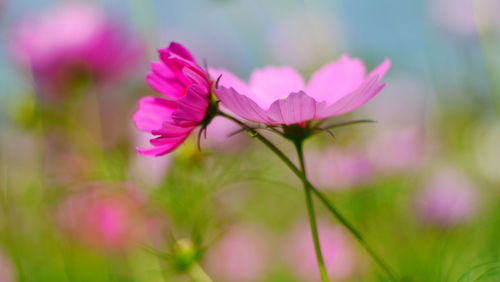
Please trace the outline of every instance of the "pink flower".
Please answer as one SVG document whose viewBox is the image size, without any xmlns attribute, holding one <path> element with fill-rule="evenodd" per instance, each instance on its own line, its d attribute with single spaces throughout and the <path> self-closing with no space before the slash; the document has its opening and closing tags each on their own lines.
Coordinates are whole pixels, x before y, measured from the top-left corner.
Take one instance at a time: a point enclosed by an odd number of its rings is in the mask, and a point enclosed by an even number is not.
<svg viewBox="0 0 500 282">
<path fill-rule="evenodd" d="M 17 280 L 16 277 L 15 270 L 14 266 L 12 262 L 4 253 L 0 252 L 0 281 L 5 282 L 13 282 Z"/>
<path fill-rule="evenodd" d="M 263 232 L 256 228 L 243 227 L 239 226 L 231 228 L 227 234 L 214 246 L 208 250 L 206 260 L 206 265 L 209 272 L 219 281 L 262 281 L 263 276 L 268 262 L 267 258 L 269 253 L 268 246 Z"/>
<path fill-rule="evenodd" d="M 414 170 L 424 163 L 427 153 L 426 142 L 424 134 L 421 130 L 413 128 L 407 128 L 403 129 L 388 129 L 383 131 L 368 143 L 368 154 L 373 165 L 381 172 L 390 174 Z"/>
<path fill-rule="evenodd" d="M 236 132 L 242 128 L 233 122 L 223 117 L 215 117 L 208 126 L 206 130 L 206 138 L 202 142 L 203 146 L 207 146 L 217 151 L 222 152 L 228 152 L 235 151 L 231 149 L 241 148 L 241 145 L 245 143 L 246 138 L 244 138 L 243 134 L 237 134 L 231 137 L 230 135 Z"/>
<path fill-rule="evenodd" d="M 454 225 L 467 220 L 473 215 L 476 209 L 477 201 L 477 187 L 464 175 L 453 169 L 448 168 L 437 172 L 428 182 L 416 197 L 417 210 L 420 217 L 423 221 L 435 224 L 444 227 Z"/>
<path fill-rule="evenodd" d="M 353 274 L 357 265 L 357 260 L 355 250 L 353 245 L 346 234 L 342 229 L 323 220 L 319 220 L 318 223 L 319 234 L 324 261 L 329 275 L 332 279 L 338 280 L 342 280 L 347 278 Z M 287 250 L 287 258 L 294 271 L 301 281 L 319 281 L 320 277 L 313 243 L 309 226 L 306 222 L 301 222 L 296 226 L 291 235 L 290 240 L 286 246 Z"/>
<path fill-rule="evenodd" d="M 173 156 L 169 155 L 162 158 L 146 158 L 138 154 L 133 154 L 132 158 L 129 163 L 129 178 L 135 183 L 139 184 L 141 187 L 154 188 L 158 187 L 165 179 L 173 163 Z M 137 146 L 147 146 L 149 142 L 150 136 L 146 133 L 134 130 L 133 137 Z"/>
<path fill-rule="evenodd" d="M 168 48 L 159 50 L 161 62 L 152 63 L 152 72 L 147 75 L 147 79 L 150 85 L 164 96 L 163 98 L 149 96 L 142 98 L 139 102 L 139 107 L 133 117 L 137 128 L 156 136 L 149 141 L 153 147 L 148 149 L 137 149 L 139 153 L 150 156 L 158 156 L 166 154 L 172 151 L 182 144 L 196 126 L 201 124 L 205 119 L 207 110 L 210 104 L 211 85 L 208 75 L 197 63 L 188 50 L 178 43 L 172 42 Z"/>
<path fill-rule="evenodd" d="M 66 95 L 69 89 L 73 89 L 83 80 L 90 79 L 97 82 L 113 80 L 122 77 L 136 66 L 142 56 L 142 47 L 138 44 L 139 40 L 129 32 L 125 32 L 122 27 L 110 21 L 99 7 L 83 2 L 78 3 L 74 2 L 58 6 L 51 10 L 30 16 L 20 21 L 13 31 L 10 45 L 14 59 L 32 72 L 37 86 L 45 97 L 54 99 Z"/>
<path fill-rule="evenodd" d="M 79 191 L 63 200 L 57 209 L 56 218 L 60 227 L 75 239 L 90 246 L 108 251 L 121 251 L 139 244 L 143 242 L 151 235 L 156 235 L 159 226 L 156 221 L 157 217 L 156 218 L 148 214 L 145 207 L 146 202 L 144 198 L 140 195 L 131 191 L 124 192 L 120 192 L 106 185 L 94 185 L 82 191 Z"/>
<path fill-rule="evenodd" d="M 306 166 L 308 175 L 312 182 L 322 188 L 339 189 L 349 189 L 366 183 L 372 179 L 373 175 L 373 170 L 369 161 L 362 152 L 345 148 L 347 149 L 330 149 L 323 151 L 310 152 L 306 155 L 307 163 L 314 164 L 314 166 Z"/>
<path fill-rule="evenodd" d="M 214 70 L 213 74 L 222 74 L 220 84 L 221 86 L 215 91 L 223 106 L 238 115 L 248 120 L 270 124 L 302 124 L 308 121 L 327 118 L 349 112 L 361 106 L 370 100 L 382 90 L 385 85 L 379 81 L 391 66 L 390 60 L 386 60 L 368 75 L 365 74 L 365 67 L 361 60 L 343 56 L 338 61 L 327 64 L 313 74 L 306 86 L 300 74 L 291 67 L 268 67 L 254 71 L 251 75 L 248 85 L 229 72 L 222 70 Z"/>
</svg>

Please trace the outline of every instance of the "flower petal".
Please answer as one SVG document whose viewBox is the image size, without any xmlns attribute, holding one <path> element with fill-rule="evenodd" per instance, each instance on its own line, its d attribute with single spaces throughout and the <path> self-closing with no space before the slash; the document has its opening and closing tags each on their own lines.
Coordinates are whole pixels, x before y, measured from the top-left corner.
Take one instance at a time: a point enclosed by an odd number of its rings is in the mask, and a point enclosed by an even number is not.
<svg viewBox="0 0 500 282">
<path fill-rule="evenodd" d="M 230 110 L 232 112 L 248 120 L 258 122 L 271 122 L 267 115 L 265 111 L 253 101 L 249 98 L 236 92 L 236 90 L 232 88 L 227 88 L 222 86 L 215 90 L 215 91 L 223 106 Z"/>
<path fill-rule="evenodd" d="M 183 126 L 188 125 L 193 125 L 197 124 L 203 120 L 205 116 L 206 111 L 209 104 L 208 96 L 204 90 L 199 85 L 193 84 L 186 88 L 186 95 L 182 98 L 178 100 L 177 104 L 178 110 L 173 113 L 172 117 L 175 122 Z"/>
<path fill-rule="evenodd" d="M 342 98 L 321 112 L 317 115 L 322 118 L 343 114 L 351 111 L 365 104 L 374 97 L 385 87 L 385 83 L 378 82 L 378 76 L 372 76 L 365 81 L 359 88 L 350 94 Z"/>
<path fill-rule="evenodd" d="M 365 67 L 362 61 L 356 58 L 351 58 L 345 55 L 344 54 L 338 61 L 327 64 L 315 72 L 311 77 L 307 86 L 307 93 L 312 97 L 318 101 L 325 101 L 329 106 L 358 88 L 364 80 L 365 76 Z"/>
<path fill-rule="evenodd" d="M 185 60 L 190 61 L 194 63 L 196 62 L 193 56 L 192 55 L 184 46 L 180 44 L 175 42 L 171 42 L 169 46 L 169 47 L 160 50 L 160 52 L 164 54 L 167 57 L 179 57 Z"/>
<path fill-rule="evenodd" d="M 303 77 L 295 70 L 290 67 L 274 67 L 270 66 L 264 68 L 258 69 L 252 72 L 249 81 L 249 85 L 251 92 L 245 94 L 257 103 L 261 107 L 266 111 L 273 102 L 281 98 L 287 97 L 290 93 L 300 91 L 305 89 Z"/>
<path fill-rule="evenodd" d="M 166 154 L 169 153 L 174 150 L 184 142 L 184 140 L 190 135 L 186 134 L 188 135 L 181 136 L 177 138 L 171 138 L 159 137 L 150 141 L 153 143 L 158 144 L 152 146 L 154 147 L 146 149 L 136 148 L 136 151 L 141 154 L 148 156 L 161 156 Z"/>
<path fill-rule="evenodd" d="M 148 132 L 162 128 L 162 124 L 166 121 L 172 120 L 171 116 L 177 108 L 176 103 L 165 99 L 149 96 L 143 98 L 139 100 L 139 105 L 138 109 L 134 114 L 132 118 L 134 121 L 138 129 Z"/>
<path fill-rule="evenodd" d="M 379 80 L 383 78 L 388 70 L 389 70 L 392 64 L 390 60 L 391 59 L 385 59 L 382 63 L 370 72 L 369 77 L 375 76 L 379 76 L 378 77 Z"/>
<path fill-rule="evenodd" d="M 153 63 L 151 64 L 153 72 L 148 73 L 146 77 L 148 84 L 154 89 L 168 98 L 174 100 L 184 95 L 184 87 L 179 80 L 173 77 L 173 73 L 162 63 Z"/>
<path fill-rule="evenodd" d="M 268 113 L 269 117 L 278 123 L 289 125 L 303 122 L 314 119 L 316 114 L 317 102 L 312 98 L 302 91 L 298 92 L 292 93 L 285 99 L 280 99 L 275 101 L 270 107 Z"/>
<path fill-rule="evenodd" d="M 248 94 L 250 91 L 248 85 L 243 81 L 235 75 L 228 71 L 223 69 L 209 69 L 209 73 L 211 77 L 212 80 L 216 81 L 219 77 L 220 76 L 219 86 L 222 86 L 235 89 L 238 93 Z"/>
</svg>

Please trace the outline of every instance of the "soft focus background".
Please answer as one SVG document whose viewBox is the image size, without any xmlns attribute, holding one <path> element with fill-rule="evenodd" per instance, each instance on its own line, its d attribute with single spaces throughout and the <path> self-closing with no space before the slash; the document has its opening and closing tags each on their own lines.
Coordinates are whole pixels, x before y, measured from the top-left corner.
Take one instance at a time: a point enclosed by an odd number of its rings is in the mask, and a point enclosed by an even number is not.
<svg viewBox="0 0 500 282">
<path fill-rule="evenodd" d="M 335 140 L 325 134 L 306 142 L 310 179 L 337 205 L 400 276 L 409 281 L 500 281 L 500 61 L 500 2 L 496 0 L 335 0 L 331 1 L 267 0 L 116 0 L 98 1 L 0 0 L 0 281 L 192 281 L 204 271 L 217 281 L 318 281 L 302 190 L 299 183 L 280 161 L 246 134 L 225 138 L 237 128 L 223 120 L 214 120 L 200 153 L 193 138 L 170 156 L 153 159 L 138 155 L 133 149 L 148 141 L 135 130 L 130 119 L 139 97 L 155 93 L 143 79 L 158 50 L 172 41 L 180 42 L 211 67 L 226 68 L 246 78 L 254 67 L 289 64 L 306 75 L 344 53 L 362 58 L 370 69 L 387 57 L 393 61 L 384 92 L 362 110 L 335 119 L 368 118 L 378 122 L 335 130 Z M 385 281 L 384 275 L 349 233 L 318 203 L 319 229 L 328 269 L 334 281 Z M 291 151 L 288 144 L 279 144 L 284 150 Z"/>
</svg>

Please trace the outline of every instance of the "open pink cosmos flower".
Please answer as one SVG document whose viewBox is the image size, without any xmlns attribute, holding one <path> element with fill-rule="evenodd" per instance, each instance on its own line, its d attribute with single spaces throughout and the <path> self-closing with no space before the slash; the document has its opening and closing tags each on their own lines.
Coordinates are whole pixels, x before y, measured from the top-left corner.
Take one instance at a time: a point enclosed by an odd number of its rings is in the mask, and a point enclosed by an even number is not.
<svg viewBox="0 0 500 282">
<path fill-rule="evenodd" d="M 216 93 L 221 102 L 227 109 L 248 120 L 270 124 L 302 124 L 308 121 L 322 119 L 350 112 L 366 103 L 381 91 L 385 85 L 379 81 L 391 66 L 390 60 L 386 60 L 369 74 L 365 75 L 365 66 L 361 60 L 343 55 L 338 61 L 327 64 L 314 73 L 306 86 L 303 78 L 297 71 L 290 67 L 267 67 L 256 70 L 252 73 L 248 83 L 242 81 L 232 74 L 224 70 L 213 70 L 214 78 L 222 74 Z"/>
<path fill-rule="evenodd" d="M 208 75 L 197 63 L 189 51 L 180 44 L 173 42 L 167 48 L 159 50 L 160 62 L 151 63 L 152 72 L 147 75 L 148 82 L 154 89 L 163 94 L 163 98 L 150 96 L 142 98 L 139 102 L 139 107 L 133 118 L 138 129 L 150 133 L 155 136 L 150 142 L 153 147 L 146 149 L 136 149 L 140 154 L 151 156 L 161 156 L 174 150 L 188 137 L 195 127 L 204 121 L 210 103 L 211 85 Z"/>
</svg>

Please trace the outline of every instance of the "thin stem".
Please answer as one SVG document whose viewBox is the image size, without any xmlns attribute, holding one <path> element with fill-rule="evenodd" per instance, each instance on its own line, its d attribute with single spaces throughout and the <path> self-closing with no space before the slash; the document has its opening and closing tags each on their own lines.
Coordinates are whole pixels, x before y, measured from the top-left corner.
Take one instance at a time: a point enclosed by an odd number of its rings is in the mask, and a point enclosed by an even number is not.
<svg viewBox="0 0 500 282">
<path fill-rule="evenodd" d="M 329 125 L 323 128 L 324 129 L 329 129 L 346 126 L 362 123 L 372 123 L 376 122 L 372 120 L 368 120 L 362 119 L 364 120 L 355 120 L 343 122 L 341 122 Z"/>
<path fill-rule="evenodd" d="M 328 274 L 325 266 L 321 248 L 316 219 L 315 216 L 314 206 L 312 198 L 311 189 L 306 180 L 306 173 L 303 152 L 303 141 L 295 142 L 295 145 L 299 161 L 301 170 L 303 175 L 303 182 L 305 195 L 311 232 L 313 240 L 316 256 L 321 277 L 323 282 L 328 282 L 329 280 Z"/>
<path fill-rule="evenodd" d="M 312 191 L 320 200 L 327 208 L 331 212 L 335 215 L 335 216 L 353 235 L 365 249 L 379 265 L 387 274 L 393 281 L 399 281 L 386 263 L 385 263 L 377 253 L 367 242 L 358 230 L 353 226 L 325 196 L 320 191 L 315 188 L 311 188 Z"/>
<path fill-rule="evenodd" d="M 213 281 L 198 263 L 194 263 L 189 269 L 189 273 L 194 282 L 211 282 Z"/>
<path fill-rule="evenodd" d="M 286 155 L 270 141 L 255 130 L 251 128 L 246 124 L 231 116 L 221 112 L 220 115 L 229 119 L 241 126 L 250 132 L 251 134 L 265 145 L 283 161 L 295 175 L 309 186 L 311 190 L 340 222 L 343 225 L 347 228 L 366 250 L 379 265 L 393 281 L 398 281 L 395 274 L 367 242 L 358 230 L 353 226 L 321 192 L 310 183 L 304 175 Z"/>
</svg>

